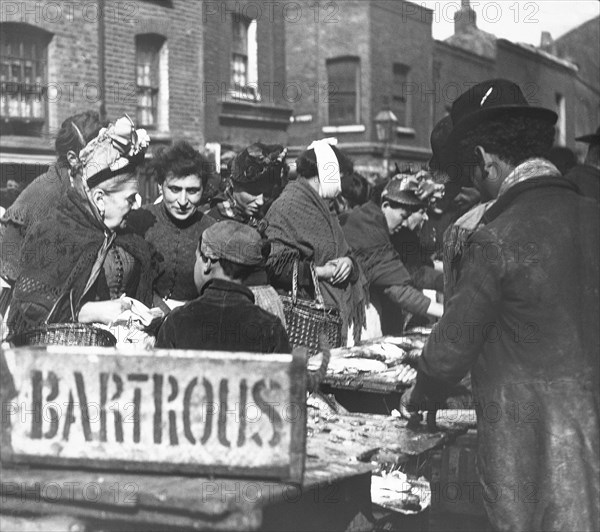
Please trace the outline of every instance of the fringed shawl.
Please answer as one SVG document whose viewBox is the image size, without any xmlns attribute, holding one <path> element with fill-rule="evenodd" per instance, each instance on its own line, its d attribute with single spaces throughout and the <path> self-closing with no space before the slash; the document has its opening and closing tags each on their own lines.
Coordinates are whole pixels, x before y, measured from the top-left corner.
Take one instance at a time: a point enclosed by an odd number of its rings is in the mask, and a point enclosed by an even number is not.
<svg viewBox="0 0 600 532">
<path fill-rule="evenodd" d="M 330 260 L 349 255 L 350 250 L 338 221 L 329 211 L 327 204 L 309 184 L 305 179 L 301 178 L 288 184 L 280 196 L 271 206 L 266 216 L 268 222 L 267 235 L 272 242 L 272 248 L 268 264 L 269 268 L 276 277 L 288 265 L 296 259 L 313 261 L 316 266 L 322 266 Z M 336 286 L 324 281 L 320 281 L 320 287 L 326 304 L 336 306 L 340 311 L 344 325 L 343 336 L 346 340 L 348 326 L 354 325 L 355 342 L 359 340 L 361 330 L 365 324 L 365 308 L 368 301 L 367 280 L 360 270 L 356 282 L 348 282 Z"/>
<path fill-rule="evenodd" d="M 47 219 L 33 227 L 26 238 L 21 255 L 20 274 L 15 286 L 9 321 L 12 332 L 36 325 L 45 319 L 58 298 L 72 289 L 77 313 L 80 308 L 85 289 L 100 250 L 106 243 L 105 228 L 93 215 L 85 198 L 81 197 L 75 189 L 70 189 L 59 205 L 49 213 Z M 140 277 L 134 294 L 129 294 L 148 306 L 152 306 L 152 283 L 157 273 L 156 258 L 152 247 L 139 236 L 129 232 L 115 236 L 113 243 L 131 254 L 140 265 Z M 52 321 L 71 321 L 70 311 L 66 302 L 53 316 Z"/>
</svg>

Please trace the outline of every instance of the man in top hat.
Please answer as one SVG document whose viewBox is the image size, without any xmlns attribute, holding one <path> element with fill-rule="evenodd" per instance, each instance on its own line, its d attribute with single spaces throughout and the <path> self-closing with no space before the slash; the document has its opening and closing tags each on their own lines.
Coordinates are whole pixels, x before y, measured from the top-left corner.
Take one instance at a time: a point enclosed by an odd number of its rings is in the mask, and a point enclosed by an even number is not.
<svg viewBox="0 0 600 532">
<path fill-rule="evenodd" d="M 418 411 L 435 409 L 444 398 L 447 389 L 471 370 L 478 425 L 479 452 L 478 465 L 487 513 L 494 530 L 542 531 L 551 530 L 600 530 L 599 332 L 600 224 L 598 205 L 582 195 L 542 156 L 552 145 L 557 114 L 547 109 L 530 106 L 516 84 L 498 78 L 475 85 L 456 99 L 451 112 L 453 127 L 448 140 L 463 160 L 476 159 L 473 179 L 484 200 L 494 200 L 483 216 L 484 225 L 472 232 L 462 258 L 455 292 L 445 304 L 445 313 L 432 332 L 420 359 L 417 382 L 402 404 L 403 413 L 418 419 Z"/>
<path fill-rule="evenodd" d="M 584 164 L 575 166 L 567 173 L 565 177 L 575 183 L 583 195 L 590 197 L 600 202 L 600 126 L 594 133 L 578 137 L 574 140 L 588 144 L 588 149 Z"/>
<path fill-rule="evenodd" d="M 401 334 L 403 322 L 400 310 L 419 316 L 441 317 L 443 309 L 442 305 L 425 296 L 420 289 L 427 288 L 443 290 L 442 274 L 431 269 L 431 276 L 423 275 L 425 285 L 417 287 L 394 247 L 391 240 L 392 235 L 403 228 L 413 231 L 418 230 L 426 218 L 426 209 L 434 194 L 441 195 L 444 188 L 433 184 L 424 171 L 416 175 L 399 174 L 390 181 L 381 194 L 381 205 L 372 200 L 363 205 L 340 215 L 340 221 L 345 237 L 367 278 L 372 298 L 381 306 L 381 322 L 383 334 Z"/>
<path fill-rule="evenodd" d="M 194 270 L 194 280 L 200 297 L 172 311 L 159 330 L 156 347 L 166 348 L 241 351 L 267 353 L 291 353 L 287 333 L 279 318 L 256 305 L 253 292 L 242 283 L 257 270 L 264 269 L 269 248 L 256 229 L 231 219 L 217 223 L 205 230 L 201 237 L 196 253 L 196 262 Z"/>
</svg>

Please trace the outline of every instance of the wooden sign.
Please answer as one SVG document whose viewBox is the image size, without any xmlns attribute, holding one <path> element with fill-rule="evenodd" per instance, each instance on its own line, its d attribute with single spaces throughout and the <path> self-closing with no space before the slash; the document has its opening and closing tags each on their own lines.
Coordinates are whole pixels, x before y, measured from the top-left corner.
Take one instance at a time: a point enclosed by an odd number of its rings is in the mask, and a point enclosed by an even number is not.
<svg viewBox="0 0 600 532">
<path fill-rule="evenodd" d="M 86 468 L 190 474 L 264 477 L 301 482 L 304 464 L 306 421 L 306 362 L 304 350 L 288 355 L 269 355 L 244 353 L 162 350 L 143 353 L 104 348 L 48 346 L 19 348 L 3 352 L 13 378 L 16 396 L 7 397 L 6 386 L 2 396 L 3 463 L 23 463 Z"/>
</svg>

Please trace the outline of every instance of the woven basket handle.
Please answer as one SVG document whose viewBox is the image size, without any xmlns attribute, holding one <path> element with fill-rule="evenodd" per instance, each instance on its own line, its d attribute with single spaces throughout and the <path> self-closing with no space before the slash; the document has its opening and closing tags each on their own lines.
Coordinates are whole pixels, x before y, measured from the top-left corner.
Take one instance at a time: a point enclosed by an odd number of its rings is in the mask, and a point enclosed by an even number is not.
<svg viewBox="0 0 600 532">
<path fill-rule="evenodd" d="M 319 284 L 318 278 L 316 272 L 315 266 L 313 260 L 309 264 L 310 270 L 315 292 L 315 298 L 319 306 L 324 308 L 324 301 Z M 292 286 L 292 301 L 295 306 L 297 299 L 298 285 L 298 281 L 299 259 L 295 259 L 293 267 Z"/>
<path fill-rule="evenodd" d="M 320 286 L 315 267 L 314 262 L 310 261 L 310 269 L 314 287 L 315 293 L 315 297 L 318 305 L 324 308 L 325 304 L 321 291 Z"/>
<path fill-rule="evenodd" d="M 75 315 L 73 301 L 73 293 L 72 289 L 67 292 L 65 292 L 58 297 L 51 309 L 43 325 L 48 325 L 52 316 L 55 312 L 57 308 L 64 298 L 68 295 L 69 297 L 72 320 L 75 323 Z"/>
</svg>

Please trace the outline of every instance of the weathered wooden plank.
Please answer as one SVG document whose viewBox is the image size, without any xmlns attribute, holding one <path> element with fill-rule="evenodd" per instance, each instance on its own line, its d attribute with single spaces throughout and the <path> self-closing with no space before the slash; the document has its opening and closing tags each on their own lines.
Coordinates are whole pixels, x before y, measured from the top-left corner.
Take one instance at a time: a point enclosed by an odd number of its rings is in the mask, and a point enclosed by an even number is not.
<svg viewBox="0 0 600 532">
<path fill-rule="evenodd" d="M 6 352 L 17 393 L 16 399 L 3 400 L 4 417 L 2 427 L 4 440 L 10 442 L 1 449 L 3 462 L 89 469 L 114 469 L 128 471 L 153 471 L 167 474 L 247 476 L 301 481 L 303 471 L 306 413 L 306 364 L 304 350 L 291 355 L 163 350 L 145 353 L 112 349 L 57 347 L 20 348 Z"/>
<path fill-rule="evenodd" d="M 60 515 L 35 518 L 5 515 L 0 515 L 0 530 L 7 532 L 85 532 L 86 528 L 85 524 L 80 520 L 70 516 L 62 516 Z"/>
</svg>

